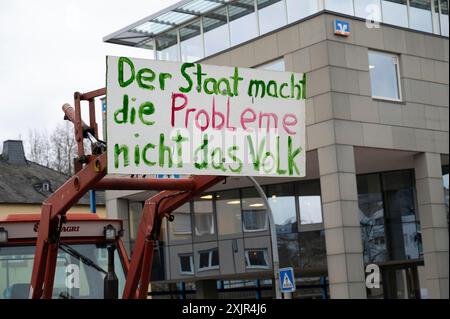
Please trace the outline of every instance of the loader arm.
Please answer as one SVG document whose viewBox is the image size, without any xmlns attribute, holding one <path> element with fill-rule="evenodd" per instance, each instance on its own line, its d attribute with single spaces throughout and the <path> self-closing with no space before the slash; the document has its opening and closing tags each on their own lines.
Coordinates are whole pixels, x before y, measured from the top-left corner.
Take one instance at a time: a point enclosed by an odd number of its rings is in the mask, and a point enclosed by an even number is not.
<svg viewBox="0 0 450 319">
<path fill-rule="evenodd" d="M 132 299 L 136 298 L 143 299 L 147 298 L 148 287 L 150 280 L 154 248 L 154 242 L 158 239 L 160 226 L 163 218 L 165 217 L 172 221 L 171 212 L 212 186 L 224 180 L 226 176 L 193 176 L 194 188 L 189 191 L 163 191 L 146 200 L 137 233 L 136 241 L 133 253 L 131 257 L 130 267 L 127 276 L 123 296 L 124 299 Z"/>
<path fill-rule="evenodd" d="M 40 219 L 30 289 L 30 298 L 36 299 L 43 298 L 48 299 L 52 296 L 61 226 L 66 222 L 66 213 L 75 204 L 90 190 L 160 190 L 161 192 L 153 196 L 145 202 L 133 254 L 129 263 L 126 262 L 127 274 L 123 298 L 146 298 L 150 279 L 153 256 L 154 241 L 158 239 L 161 223 L 164 217 L 172 218 L 171 212 L 212 186 L 226 178 L 225 176 L 195 176 L 188 178 L 174 179 L 136 178 L 115 178 L 105 177 L 107 170 L 106 144 L 98 139 L 98 130 L 95 118 L 95 107 L 94 98 L 106 94 L 105 88 L 83 94 L 76 92 L 74 96 L 75 102 L 75 110 L 68 104 L 63 105 L 65 119 L 73 122 L 78 151 L 78 156 L 75 160 L 75 174 L 52 194 L 43 204 Z M 90 125 L 85 124 L 81 118 L 81 101 L 89 101 Z M 87 138 L 91 141 L 93 155 L 85 155 L 83 139 Z M 124 252 L 123 244 L 119 243 L 119 249 Z"/>
</svg>

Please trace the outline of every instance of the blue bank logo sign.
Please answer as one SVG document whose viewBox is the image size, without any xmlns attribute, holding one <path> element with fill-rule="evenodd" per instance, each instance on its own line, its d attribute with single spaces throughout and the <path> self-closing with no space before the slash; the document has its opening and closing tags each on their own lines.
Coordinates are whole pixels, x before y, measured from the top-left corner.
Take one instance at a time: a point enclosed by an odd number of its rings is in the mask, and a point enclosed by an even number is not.
<svg viewBox="0 0 450 319">
<path fill-rule="evenodd" d="M 342 36 L 346 36 L 346 37 L 350 35 L 350 26 L 349 22 L 344 21 L 336 19 L 334 21 L 334 34 L 337 35 Z"/>
<path fill-rule="evenodd" d="M 285 268 L 281 268 L 279 271 L 280 278 L 281 292 L 285 293 L 290 292 L 294 292 L 296 289 L 294 274 L 294 271 L 292 267 L 289 267 Z"/>
</svg>

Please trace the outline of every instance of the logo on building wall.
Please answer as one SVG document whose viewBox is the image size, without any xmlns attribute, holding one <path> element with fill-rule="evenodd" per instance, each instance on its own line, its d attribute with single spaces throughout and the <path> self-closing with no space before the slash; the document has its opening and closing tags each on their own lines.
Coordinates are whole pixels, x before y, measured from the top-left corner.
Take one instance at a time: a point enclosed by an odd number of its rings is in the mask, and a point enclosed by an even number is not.
<svg viewBox="0 0 450 319">
<path fill-rule="evenodd" d="M 350 35 L 350 26 L 349 22 L 344 21 L 336 19 L 334 21 L 334 33 L 335 35 L 344 36 L 346 37 Z"/>
</svg>

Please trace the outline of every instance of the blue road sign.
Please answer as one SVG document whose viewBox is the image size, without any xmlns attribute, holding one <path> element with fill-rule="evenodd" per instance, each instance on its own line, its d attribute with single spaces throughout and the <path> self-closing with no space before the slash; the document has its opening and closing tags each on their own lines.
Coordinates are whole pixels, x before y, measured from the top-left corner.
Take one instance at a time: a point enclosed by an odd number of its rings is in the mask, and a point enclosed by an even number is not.
<svg viewBox="0 0 450 319">
<path fill-rule="evenodd" d="M 279 269 L 279 276 L 280 280 L 281 292 L 285 293 L 294 292 L 296 289 L 294 273 L 294 271 L 292 267 L 286 267 L 288 268 L 283 268 Z"/>
<path fill-rule="evenodd" d="M 346 36 L 346 37 L 350 35 L 350 26 L 349 22 L 344 21 L 336 19 L 334 21 L 334 34 L 337 35 L 342 36 Z"/>
</svg>

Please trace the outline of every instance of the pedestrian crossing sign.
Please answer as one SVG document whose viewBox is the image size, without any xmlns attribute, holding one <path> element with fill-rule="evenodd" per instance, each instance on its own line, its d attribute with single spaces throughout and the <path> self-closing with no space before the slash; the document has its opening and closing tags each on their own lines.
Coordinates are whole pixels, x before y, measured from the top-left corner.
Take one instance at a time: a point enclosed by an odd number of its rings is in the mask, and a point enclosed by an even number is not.
<svg viewBox="0 0 450 319">
<path fill-rule="evenodd" d="M 281 290 L 283 293 L 290 292 L 294 292 L 296 289 L 294 274 L 294 271 L 292 267 L 286 267 L 288 268 L 283 268 L 279 270 L 279 276 L 280 280 Z"/>
</svg>

